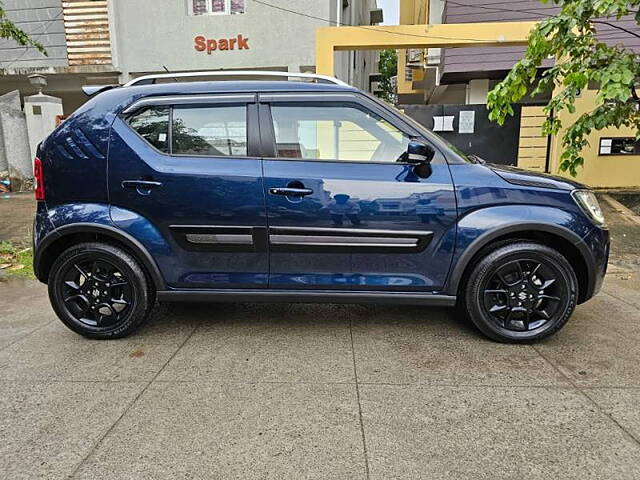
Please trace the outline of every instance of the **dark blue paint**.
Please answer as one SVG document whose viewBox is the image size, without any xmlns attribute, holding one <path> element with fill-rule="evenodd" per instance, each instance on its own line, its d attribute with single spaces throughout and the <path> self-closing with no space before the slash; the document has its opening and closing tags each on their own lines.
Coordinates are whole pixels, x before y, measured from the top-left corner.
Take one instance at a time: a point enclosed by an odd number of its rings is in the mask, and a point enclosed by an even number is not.
<svg viewBox="0 0 640 480">
<path fill-rule="evenodd" d="M 448 167 L 445 163 L 433 163 L 431 177 L 422 180 L 411 173 L 411 167 L 400 164 L 264 160 L 265 191 L 273 187 L 282 187 L 293 181 L 302 183 L 305 187 L 313 189 L 314 193 L 301 199 L 295 199 L 267 194 L 267 212 L 270 226 L 282 226 L 387 230 L 431 231 L 434 235 L 426 250 L 418 253 L 299 253 L 271 252 L 270 286 L 277 288 L 331 288 L 373 290 L 379 289 L 432 291 L 441 289 L 445 282 L 453 251 L 455 232 L 456 208 L 452 182 Z"/>
<path fill-rule="evenodd" d="M 267 286 L 268 252 L 194 252 L 179 248 L 170 231 L 170 225 L 255 226 L 266 227 L 261 159 L 257 158 L 213 158 L 165 155 L 151 147 L 118 118 L 112 126 L 109 161 L 109 191 L 115 223 L 146 244 L 151 237 L 157 242 L 162 238 L 167 252 L 158 254 L 157 261 L 167 283 L 174 287 L 219 288 L 258 288 Z M 134 189 L 122 189 L 122 180 L 146 179 L 161 182 L 162 186 L 154 189 L 147 195 L 141 195 Z M 124 214 L 123 210 L 130 210 L 132 214 Z"/>
<path fill-rule="evenodd" d="M 283 92 L 358 92 L 341 86 L 290 82 L 196 82 L 117 88 L 101 93 L 86 103 L 43 142 L 39 153 L 44 165 L 47 202 L 39 203 L 34 226 L 34 241 L 38 258 L 43 257 L 37 248 L 64 226 L 87 224 L 114 227 L 136 239 L 155 261 L 168 288 L 249 288 L 414 291 L 455 294 L 458 280 L 470 255 L 491 239 L 513 229 L 551 231 L 576 244 L 590 269 L 588 298 L 599 289 L 606 267 L 609 245 L 608 232 L 593 225 L 569 195 L 577 185 L 569 180 L 466 162 L 444 142 L 410 120 L 402 119 L 437 150 L 430 177 L 420 179 L 407 164 L 283 161 L 255 158 L 174 157 L 157 152 L 133 132 L 118 115 L 123 109 L 142 97 L 191 94 Z M 433 231 L 433 238 L 425 250 L 417 253 L 270 253 L 267 247 L 241 252 L 200 252 L 183 249 L 171 234 L 170 225 L 200 225 L 268 228 L 274 226 Z M 268 194 L 269 188 L 286 186 L 294 180 L 315 191 L 301 200 Z M 122 180 L 156 180 L 163 185 L 143 196 L 134 189 L 122 189 Z M 381 104 L 390 117 L 399 118 L 398 113 Z M 372 103 L 362 97 L 363 106 Z"/>
</svg>

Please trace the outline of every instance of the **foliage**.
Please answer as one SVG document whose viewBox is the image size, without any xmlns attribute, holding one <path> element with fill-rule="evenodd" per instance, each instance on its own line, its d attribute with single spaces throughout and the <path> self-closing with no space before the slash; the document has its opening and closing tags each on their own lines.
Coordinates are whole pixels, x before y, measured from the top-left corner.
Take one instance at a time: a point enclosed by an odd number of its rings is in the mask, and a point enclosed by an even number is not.
<svg viewBox="0 0 640 480">
<path fill-rule="evenodd" d="M 45 55 L 47 55 L 47 52 L 42 44 L 30 38 L 26 32 L 16 26 L 8 17 L 5 11 L 2 7 L 2 3 L 0 0 L 0 38 L 13 40 L 22 46 L 33 47 Z"/>
<path fill-rule="evenodd" d="M 614 22 L 627 14 L 634 14 L 636 23 L 640 24 L 640 0 L 551 0 L 560 6 L 559 14 L 542 20 L 532 31 L 528 39 L 528 47 L 524 56 L 511 70 L 503 81 L 496 86 L 488 95 L 489 118 L 503 125 L 507 115 L 513 115 L 512 103 L 517 102 L 527 95 L 535 95 L 547 91 L 553 91 L 551 99 L 545 109 L 548 114 L 552 113 L 543 126 L 543 134 L 557 134 L 563 125 L 556 114 L 564 110 L 574 114 L 576 97 L 591 84 L 597 86 L 597 106 L 593 111 L 582 114 L 564 133 L 560 168 L 576 176 L 577 168 L 583 165 L 582 149 L 588 144 L 587 137 L 592 131 L 612 126 L 617 127 L 625 126 L 634 128 L 640 139 L 640 113 L 634 87 L 640 75 L 640 59 L 638 55 L 619 45 L 610 46 L 598 40 L 596 27 L 604 21 Z M 539 73 L 542 63 L 549 58 L 556 58 L 555 65 Z"/>
<path fill-rule="evenodd" d="M 35 278 L 33 270 L 33 254 L 31 248 L 27 248 L 23 245 L 6 242 L 0 242 L 0 281 L 5 274 L 10 277 L 12 276 L 30 278 Z"/>
<path fill-rule="evenodd" d="M 384 100 L 390 103 L 393 103 L 395 98 L 395 89 L 393 83 L 392 78 L 397 75 L 397 50 L 393 49 L 385 49 L 380 52 L 379 68 L 379 72 L 381 76 L 380 87 L 381 93 L 379 96 Z"/>
</svg>

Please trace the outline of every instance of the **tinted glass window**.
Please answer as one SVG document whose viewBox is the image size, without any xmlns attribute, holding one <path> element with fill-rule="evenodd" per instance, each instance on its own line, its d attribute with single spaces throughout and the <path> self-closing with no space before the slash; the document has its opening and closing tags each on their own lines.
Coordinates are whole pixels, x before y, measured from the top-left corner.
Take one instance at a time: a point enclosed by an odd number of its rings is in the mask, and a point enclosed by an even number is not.
<svg viewBox="0 0 640 480">
<path fill-rule="evenodd" d="M 173 111 L 172 134 L 172 154 L 216 156 L 247 156 L 246 106 L 221 106 L 219 107 L 174 107 Z"/>
<path fill-rule="evenodd" d="M 169 107 L 152 107 L 137 113 L 128 119 L 131 127 L 135 130 L 148 142 L 162 152 L 168 153 L 168 143 Z"/>
<path fill-rule="evenodd" d="M 297 158 L 313 160 L 333 160 L 379 162 L 396 162 L 406 153 L 409 141 L 409 137 L 377 115 L 354 107 L 309 105 L 305 106 L 273 105 L 271 108 L 276 138 L 277 158 Z"/>
</svg>

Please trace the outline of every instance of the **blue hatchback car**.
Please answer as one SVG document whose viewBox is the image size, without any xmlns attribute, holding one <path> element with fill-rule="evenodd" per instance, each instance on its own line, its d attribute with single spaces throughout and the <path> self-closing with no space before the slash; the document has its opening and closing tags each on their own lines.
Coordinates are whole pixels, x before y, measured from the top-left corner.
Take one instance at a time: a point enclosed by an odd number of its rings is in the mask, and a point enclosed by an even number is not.
<svg viewBox="0 0 640 480">
<path fill-rule="evenodd" d="M 93 97 L 41 143 L 35 163 L 38 206 L 34 229 L 35 273 L 47 285 L 54 310 L 67 327 L 86 337 L 105 339 L 125 336 L 144 323 L 156 301 L 260 301 L 412 304 L 462 307 L 476 326 L 490 338 L 508 343 L 541 340 L 562 328 L 578 304 L 591 298 L 600 288 L 607 266 L 610 238 L 594 193 L 570 180 L 489 164 L 465 154 L 390 106 L 335 79 L 316 75 L 258 72 L 269 80 L 175 82 L 173 78 L 216 73 L 143 76 L 122 87 L 86 88 Z M 307 81 L 288 81 L 283 77 L 309 77 Z"/>
</svg>

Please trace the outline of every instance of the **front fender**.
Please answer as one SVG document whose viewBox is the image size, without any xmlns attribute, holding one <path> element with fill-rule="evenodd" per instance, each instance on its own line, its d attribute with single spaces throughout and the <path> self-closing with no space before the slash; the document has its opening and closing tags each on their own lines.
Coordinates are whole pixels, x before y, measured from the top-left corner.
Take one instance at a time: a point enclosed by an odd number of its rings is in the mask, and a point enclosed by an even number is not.
<svg viewBox="0 0 640 480">
<path fill-rule="evenodd" d="M 568 241 L 578 249 L 586 264 L 589 276 L 589 285 L 593 281 L 595 266 L 595 260 L 592 253 L 584 239 L 594 227 L 585 217 L 575 212 L 569 211 L 554 207 L 523 205 L 509 205 L 489 207 L 473 211 L 459 220 L 451 274 L 447 282 L 446 293 L 452 295 L 457 293 L 460 282 L 469 263 L 480 250 L 498 238 L 520 232 L 527 234 L 534 232 L 542 232 L 558 236 Z"/>
</svg>

